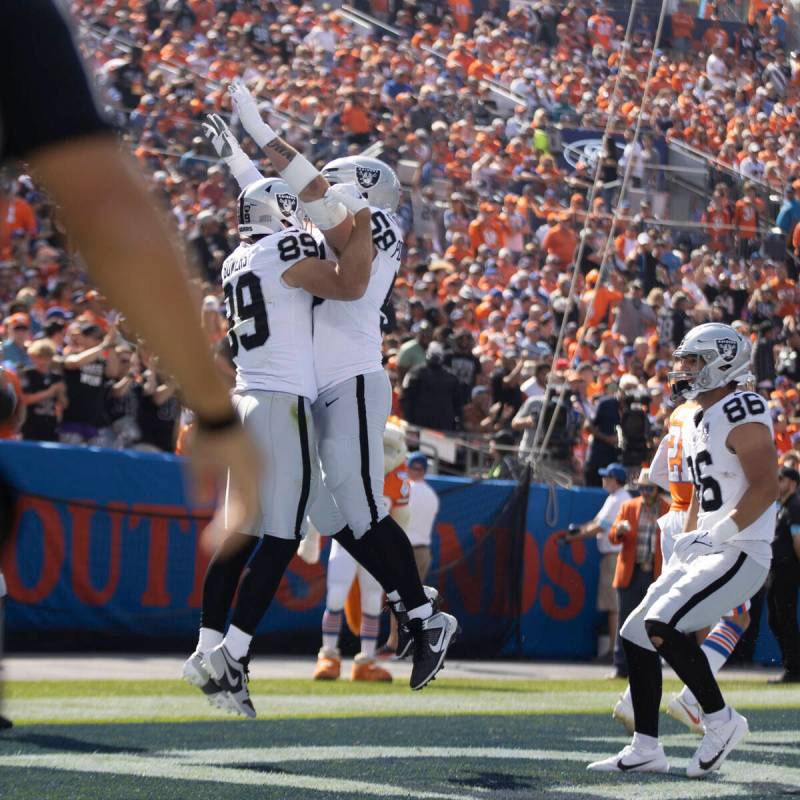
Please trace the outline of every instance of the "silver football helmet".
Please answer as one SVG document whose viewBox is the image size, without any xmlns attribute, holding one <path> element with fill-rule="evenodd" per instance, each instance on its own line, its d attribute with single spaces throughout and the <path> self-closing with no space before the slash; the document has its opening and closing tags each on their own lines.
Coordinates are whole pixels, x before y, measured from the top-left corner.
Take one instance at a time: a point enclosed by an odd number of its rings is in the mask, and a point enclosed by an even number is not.
<svg viewBox="0 0 800 800">
<path fill-rule="evenodd" d="M 283 179 L 271 176 L 249 184 L 240 194 L 238 200 L 238 229 L 241 236 L 265 235 L 278 232 L 288 227 L 303 227 L 298 197 Z"/>
<path fill-rule="evenodd" d="M 729 325 L 721 323 L 707 323 L 696 327 L 689 331 L 673 354 L 674 360 L 696 355 L 702 367 L 695 372 L 687 370 L 669 372 L 669 380 L 674 394 L 689 400 L 694 399 L 699 395 L 738 381 L 750 372 L 751 350 L 750 341 L 744 336 Z"/>
<path fill-rule="evenodd" d="M 330 184 L 347 184 L 354 185 L 362 196 L 373 206 L 392 212 L 396 211 L 399 204 L 401 193 L 401 185 L 394 170 L 384 162 L 374 158 L 363 156 L 349 156 L 333 160 L 323 167 L 322 174 Z"/>
</svg>

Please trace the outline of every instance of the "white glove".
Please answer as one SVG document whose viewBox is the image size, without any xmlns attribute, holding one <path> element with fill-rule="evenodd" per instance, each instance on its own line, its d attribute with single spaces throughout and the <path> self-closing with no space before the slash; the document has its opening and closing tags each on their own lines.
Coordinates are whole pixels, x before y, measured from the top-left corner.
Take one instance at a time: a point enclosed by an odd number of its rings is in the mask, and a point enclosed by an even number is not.
<svg viewBox="0 0 800 800">
<path fill-rule="evenodd" d="M 214 114 L 207 115 L 207 122 L 203 123 L 201 127 L 204 135 L 208 140 L 214 149 L 218 157 L 226 162 L 237 152 L 243 152 L 236 138 L 221 116 Z"/>
<path fill-rule="evenodd" d="M 252 162 L 242 149 L 235 136 L 221 116 L 213 113 L 207 116 L 208 121 L 202 124 L 202 131 L 214 149 L 219 158 L 230 168 L 234 175 L 251 166 Z"/>
<path fill-rule="evenodd" d="M 674 557 L 680 562 L 688 564 L 696 558 L 700 556 L 713 554 L 721 551 L 720 545 L 713 540 L 708 530 L 695 530 L 676 537 L 673 552 Z"/>
<path fill-rule="evenodd" d="M 261 117 L 256 100 L 241 79 L 235 79 L 228 88 L 236 111 L 247 133 L 251 136 L 258 146 L 262 148 L 279 136 Z"/>
<path fill-rule="evenodd" d="M 337 203 L 343 205 L 347 210 L 354 215 L 365 209 L 369 209 L 369 204 L 357 191 L 354 186 L 347 184 L 339 184 L 328 187 L 324 197 L 327 206 L 332 206 Z"/>
</svg>

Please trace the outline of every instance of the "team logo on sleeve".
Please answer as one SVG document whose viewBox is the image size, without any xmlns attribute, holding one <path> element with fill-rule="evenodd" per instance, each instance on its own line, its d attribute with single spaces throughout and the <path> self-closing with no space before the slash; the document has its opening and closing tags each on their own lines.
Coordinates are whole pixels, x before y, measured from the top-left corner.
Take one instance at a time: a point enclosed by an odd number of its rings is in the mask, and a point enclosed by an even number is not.
<svg viewBox="0 0 800 800">
<path fill-rule="evenodd" d="M 282 214 L 286 216 L 290 216 L 296 213 L 298 205 L 298 200 L 295 195 L 287 193 L 276 193 L 276 200 Z"/>
<path fill-rule="evenodd" d="M 717 349 L 720 355 L 726 362 L 730 362 L 734 360 L 738 351 L 738 345 L 736 341 L 731 339 L 726 338 L 715 340 Z"/>
<path fill-rule="evenodd" d="M 380 177 L 380 170 L 368 167 L 356 166 L 356 178 L 359 185 L 365 189 L 370 189 L 376 185 Z"/>
</svg>

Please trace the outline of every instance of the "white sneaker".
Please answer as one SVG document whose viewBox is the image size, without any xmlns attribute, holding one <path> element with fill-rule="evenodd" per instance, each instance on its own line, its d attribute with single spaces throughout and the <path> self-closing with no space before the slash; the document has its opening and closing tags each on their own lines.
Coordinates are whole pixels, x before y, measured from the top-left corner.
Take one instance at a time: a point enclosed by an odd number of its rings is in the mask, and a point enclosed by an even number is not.
<svg viewBox="0 0 800 800">
<path fill-rule="evenodd" d="M 748 721 L 745 717 L 737 713 L 734 709 L 730 709 L 730 719 L 726 722 L 714 724 L 704 722 L 705 734 L 701 743 L 691 760 L 687 769 L 687 776 L 691 778 L 698 778 L 703 777 L 720 768 L 721 764 L 739 741 L 749 733 Z"/>
<path fill-rule="evenodd" d="M 587 770 L 602 772 L 648 772 L 665 773 L 669 771 L 669 764 L 661 744 L 651 750 L 640 750 L 631 745 L 627 745 L 616 755 L 603 760 L 591 763 L 587 766 Z"/>
<path fill-rule="evenodd" d="M 621 723 L 628 733 L 632 735 L 635 729 L 634 720 L 634 710 L 631 702 L 623 693 L 613 709 L 612 718 Z"/>
<path fill-rule="evenodd" d="M 690 702 L 681 694 L 673 695 L 666 708 L 666 713 L 674 719 L 687 727 L 690 731 L 699 735 L 703 735 L 704 733 L 702 722 L 702 710 L 697 702 Z"/>
</svg>

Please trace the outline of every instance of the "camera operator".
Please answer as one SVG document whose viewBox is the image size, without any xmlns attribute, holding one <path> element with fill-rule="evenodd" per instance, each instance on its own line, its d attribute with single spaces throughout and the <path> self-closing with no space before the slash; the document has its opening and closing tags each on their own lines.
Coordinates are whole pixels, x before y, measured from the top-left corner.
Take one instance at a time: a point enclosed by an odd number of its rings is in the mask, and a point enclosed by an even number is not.
<svg viewBox="0 0 800 800">
<path fill-rule="evenodd" d="M 630 473 L 634 469 L 639 467 L 648 460 L 650 447 L 649 392 L 632 376 L 623 376 L 620 381 L 619 408 L 620 421 L 617 427 L 618 446 L 621 451 L 621 461 Z"/>
<path fill-rule="evenodd" d="M 539 455 L 557 469 L 572 473 L 572 453 L 579 434 L 579 418 L 575 408 L 575 398 L 569 388 L 560 398 L 562 377 L 557 376 L 546 406 L 544 405 L 545 395 L 529 396 L 512 420 L 512 430 L 524 432 L 519 451 L 519 457 L 521 461 L 529 460 L 534 444 L 534 438 L 540 415 L 544 415 L 540 445 L 544 440 L 552 423 L 553 429 L 545 450 Z"/>
<path fill-rule="evenodd" d="M 599 487 L 603 484 L 599 470 L 619 460 L 617 428 L 620 422 L 620 399 L 623 395 L 623 385 L 630 386 L 632 382 L 638 385 L 638 380 L 633 375 L 623 375 L 618 385 L 614 385 L 614 393 L 601 398 L 598 402 L 593 417 L 586 423 L 590 434 L 589 447 L 584 472 L 584 481 L 587 486 Z"/>
</svg>

